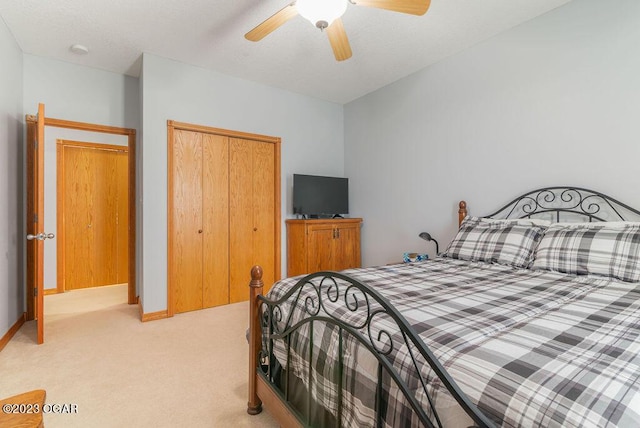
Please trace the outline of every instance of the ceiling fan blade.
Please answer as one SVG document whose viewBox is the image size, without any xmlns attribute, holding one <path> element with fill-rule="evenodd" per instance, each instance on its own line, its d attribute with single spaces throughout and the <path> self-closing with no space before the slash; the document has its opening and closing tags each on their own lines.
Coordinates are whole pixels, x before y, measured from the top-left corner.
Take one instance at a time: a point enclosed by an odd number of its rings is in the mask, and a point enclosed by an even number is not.
<svg viewBox="0 0 640 428">
<path fill-rule="evenodd" d="M 267 19 L 247 33 L 245 34 L 245 38 L 251 41 L 257 42 L 284 24 L 292 18 L 298 15 L 298 13 L 294 3 L 291 3 Z"/>
<path fill-rule="evenodd" d="M 355 4 L 365 6 L 409 14 L 418 15 L 424 15 L 429 8 L 431 0 L 355 0 Z"/>
<path fill-rule="evenodd" d="M 342 22 L 340 18 L 337 18 L 326 30 L 327 34 L 334 53 L 334 55 L 337 61 L 342 61 L 351 57 L 352 53 L 348 38 Z"/>
</svg>

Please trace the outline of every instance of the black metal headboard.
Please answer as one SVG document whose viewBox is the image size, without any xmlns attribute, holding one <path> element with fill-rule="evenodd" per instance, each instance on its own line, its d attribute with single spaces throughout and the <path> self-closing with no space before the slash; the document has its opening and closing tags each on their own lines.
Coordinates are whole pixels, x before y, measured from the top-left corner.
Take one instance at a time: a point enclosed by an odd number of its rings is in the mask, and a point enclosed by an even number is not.
<svg viewBox="0 0 640 428">
<path fill-rule="evenodd" d="M 500 219 L 511 218 L 541 218 L 555 222 L 566 221 L 640 221 L 640 211 L 602 193 L 578 187 L 567 187 L 559 186 L 538 189 L 519 196 L 497 211 L 485 217 Z"/>
</svg>

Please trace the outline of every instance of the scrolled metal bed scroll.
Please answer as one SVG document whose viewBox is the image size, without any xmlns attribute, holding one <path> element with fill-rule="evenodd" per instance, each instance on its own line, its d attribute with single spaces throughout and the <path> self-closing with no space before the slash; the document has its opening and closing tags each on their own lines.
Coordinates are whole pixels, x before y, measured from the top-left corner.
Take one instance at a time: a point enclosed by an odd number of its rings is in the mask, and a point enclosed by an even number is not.
<svg viewBox="0 0 640 428">
<path fill-rule="evenodd" d="M 572 186 L 557 186 L 537 189 L 524 194 L 516 198 L 495 212 L 485 217 L 494 218 L 516 218 L 547 217 L 550 221 L 559 222 L 564 220 L 563 216 L 571 215 L 581 217 L 589 222 L 598 221 L 627 221 L 640 216 L 639 211 L 613 198 L 602 193 L 584 188 Z"/>
</svg>

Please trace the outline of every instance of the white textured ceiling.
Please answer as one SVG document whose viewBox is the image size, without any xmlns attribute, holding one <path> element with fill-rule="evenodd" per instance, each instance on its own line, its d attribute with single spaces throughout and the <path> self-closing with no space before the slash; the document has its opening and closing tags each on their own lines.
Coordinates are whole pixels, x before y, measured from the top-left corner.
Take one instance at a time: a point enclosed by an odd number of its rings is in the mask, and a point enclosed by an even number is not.
<svg viewBox="0 0 640 428">
<path fill-rule="evenodd" d="M 335 61 L 327 37 L 302 17 L 296 17 L 259 42 L 246 41 L 243 34 L 292 1 L 290 0 L 0 0 L 0 14 L 23 52 L 134 76 L 139 74 L 142 52 L 149 53 L 246 79 L 339 103 L 346 103 L 490 37 L 566 3 L 572 0 L 432 0 L 430 10 L 423 16 L 413 16 L 350 4 L 342 19 L 353 51 L 353 58 L 342 62 Z M 90 48 L 89 55 L 79 56 L 70 52 L 69 47 L 77 42 Z"/>
</svg>

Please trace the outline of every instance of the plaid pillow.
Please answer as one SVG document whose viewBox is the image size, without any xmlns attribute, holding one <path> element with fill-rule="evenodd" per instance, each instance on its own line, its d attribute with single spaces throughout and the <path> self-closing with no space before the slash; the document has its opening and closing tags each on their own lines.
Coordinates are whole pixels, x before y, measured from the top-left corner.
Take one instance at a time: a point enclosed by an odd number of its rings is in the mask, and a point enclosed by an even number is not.
<svg viewBox="0 0 640 428">
<path fill-rule="evenodd" d="M 559 224 L 550 226 L 547 230 L 536 251 L 533 269 L 548 270 L 579 275 L 592 274 L 601 275 L 629 282 L 640 282 L 640 223 L 619 223 L 611 223 Z"/>
<path fill-rule="evenodd" d="M 546 227 L 538 225 L 534 225 L 527 221 L 523 223 L 499 221 L 474 217 L 467 217 L 462 223 L 458 232 L 446 250 L 442 255 L 456 259 L 487 262 L 508 265 L 520 268 L 526 268 L 530 266 L 536 246 L 544 234 Z"/>
</svg>

